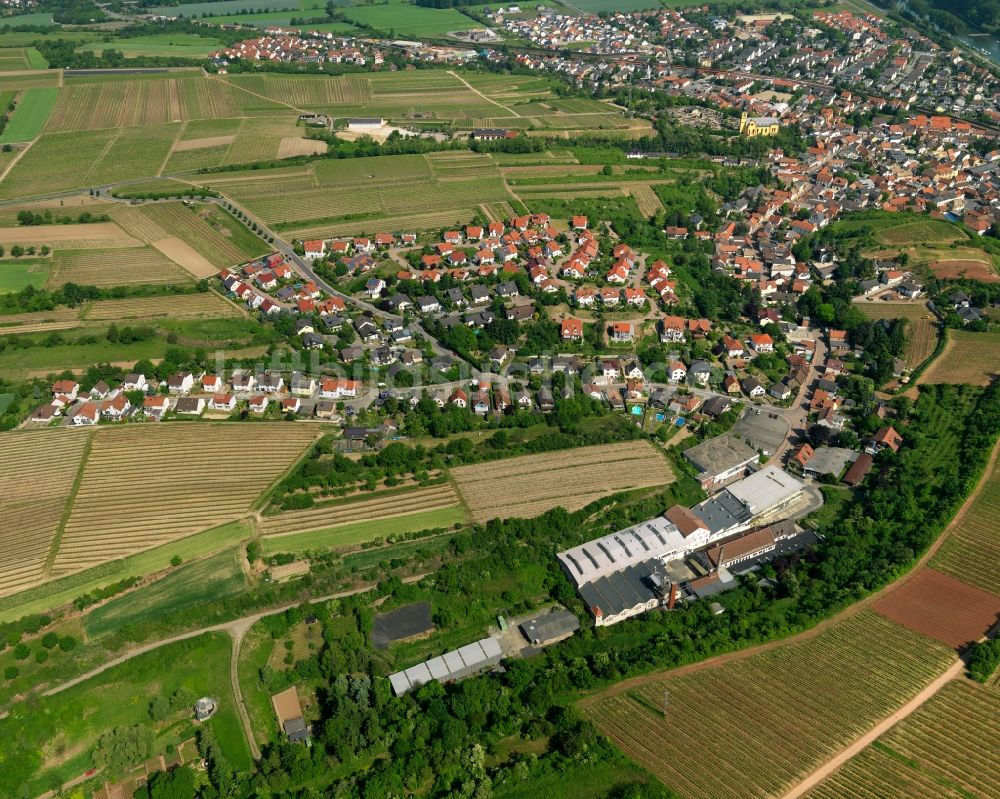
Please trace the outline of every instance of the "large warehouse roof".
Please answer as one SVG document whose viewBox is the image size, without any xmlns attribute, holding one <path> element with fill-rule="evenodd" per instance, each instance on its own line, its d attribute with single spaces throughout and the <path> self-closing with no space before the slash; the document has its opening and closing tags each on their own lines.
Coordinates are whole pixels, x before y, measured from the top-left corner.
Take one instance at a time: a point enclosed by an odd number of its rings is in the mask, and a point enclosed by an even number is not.
<svg viewBox="0 0 1000 799">
<path fill-rule="evenodd" d="M 726 433 L 690 448 L 684 452 L 685 457 L 704 475 L 713 475 L 720 474 L 746 463 L 750 463 L 758 459 L 758 453 L 741 440 L 730 434 Z"/>
<path fill-rule="evenodd" d="M 762 514 L 788 500 L 805 489 L 804 483 L 773 464 L 769 464 L 755 473 L 729 486 L 728 491 L 739 500 L 755 515 Z"/>
<path fill-rule="evenodd" d="M 499 662 L 502 652 L 499 642 L 492 638 L 485 638 L 456 650 L 441 655 L 389 676 L 394 693 L 399 696 L 432 680 L 456 680 L 469 675 L 481 669 Z"/>
<path fill-rule="evenodd" d="M 684 537 L 673 523 L 661 516 L 578 546 L 557 555 L 577 586 L 611 574 L 631 565 L 651 559 L 660 558 L 685 547 Z"/>
</svg>

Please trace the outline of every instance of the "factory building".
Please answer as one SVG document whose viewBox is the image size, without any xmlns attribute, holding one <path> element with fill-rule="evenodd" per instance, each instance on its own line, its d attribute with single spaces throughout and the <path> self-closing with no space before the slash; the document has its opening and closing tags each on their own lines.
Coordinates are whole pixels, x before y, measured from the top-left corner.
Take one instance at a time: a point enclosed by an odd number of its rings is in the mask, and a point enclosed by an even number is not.
<svg viewBox="0 0 1000 799">
<path fill-rule="evenodd" d="M 736 539 L 764 516 L 771 516 L 790 506 L 804 492 L 804 484 L 776 466 L 770 465 L 733 484 L 693 508 L 674 506 L 663 515 L 559 553 L 557 557 L 593 615 L 597 626 L 606 626 L 661 606 L 672 607 L 678 598 L 679 581 L 670 565 L 722 541 Z M 730 553 L 745 551 L 748 558 L 768 552 L 756 540 L 730 545 Z M 718 574 L 697 578 L 707 582 L 719 583 Z M 684 580 L 684 585 L 699 586 L 697 581 Z M 718 560 L 725 553 L 716 553 Z"/>
</svg>

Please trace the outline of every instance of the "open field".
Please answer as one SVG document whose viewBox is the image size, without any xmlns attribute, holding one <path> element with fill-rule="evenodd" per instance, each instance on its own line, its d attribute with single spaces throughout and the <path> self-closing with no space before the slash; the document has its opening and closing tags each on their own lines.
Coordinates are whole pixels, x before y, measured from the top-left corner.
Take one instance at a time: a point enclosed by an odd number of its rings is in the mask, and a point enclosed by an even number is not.
<svg viewBox="0 0 1000 799">
<path fill-rule="evenodd" d="M 382 31 L 394 30 L 398 36 L 427 37 L 441 36 L 450 31 L 465 30 L 475 27 L 484 27 L 455 9 L 437 9 L 405 4 L 348 7 L 341 10 L 351 22 L 370 26 Z"/>
<path fill-rule="evenodd" d="M 37 225 L 0 228 L 0 244 L 8 246 L 15 244 L 28 245 L 39 245 L 46 244 L 55 249 L 102 248 L 131 247 L 139 244 L 114 222 L 98 222 L 85 224 L 69 224 Z"/>
<path fill-rule="evenodd" d="M 1000 569 L 996 568 L 1000 560 L 1000 479 L 1000 467 L 995 465 L 988 479 L 966 512 L 952 530 L 930 563 L 933 568 L 1000 597 Z"/>
<path fill-rule="evenodd" d="M 316 549 L 332 549 L 352 547 L 371 541 L 419 531 L 449 527 L 467 522 L 467 516 L 459 505 L 452 505 L 430 510 L 419 510 L 401 515 L 342 524 L 337 526 L 300 533 L 292 533 L 266 537 L 261 541 L 266 554 L 277 552 L 303 552 Z"/>
<path fill-rule="evenodd" d="M 979 639 L 1000 619 L 1000 597 L 925 566 L 903 585 L 879 599 L 872 606 L 875 611 L 916 631 L 956 649 L 962 649 Z"/>
<path fill-rule="evenodd" d="M 53 576 L 63 575 L 176 540 L 209 527 L 236 519 L 248 511 L 252 502 L 300 456 L 316 434 L 306 425 L 254 425 L 252 430 L 243 425 L 161 424 L 153 427 L 105 429 L 98 432 L 54 561 Z"/>
<path fill-rule="evenodd" d="M 952 651 L 870 611 L 862 611 L 833 625 L 818 635 L 750 656 L 673 677 L 643 678 L 583 701 L 583 712 L 622 750 L 687 799 L 742 799 L 779 795 L 911 697 L 954 659 Z M 669 691 L 669 708 L 665 718 L 663 710 L 664 691 Z"/>
<path fill-rule="evenodd" d="M 620 491 L 666 485 L 674 481 L 674 476 L 664 457 L 648 442 L 639 441 L 616 444 L 585 447 L 568 451 L 518 457 L 458 468 L 451 471 L 460 493 L 478 523 L 498 517 L 533 517 L 559 505 L 571 511 L 580 509 L 596 499 Z"/>
<path fill-rule="evenodd" d="M 246 587 L 246 578 L 240 564 L 241 552 L 238 547 L 188 564 L 147 586 L 119 597 L 97 608 L 87 615 L 85 621 L 87 634 L 93 638 L 117 631 L 125 624 L 137 624 L 173 611 L 239 591 Z"/>
<path fill-rule="evenodd" d="M 52 263 L 50 259 L 40 258 L 30 258 L 26 259 L 6 260 L 0 262 L 0 294 L 20 291 L 29 285 L 39 288 L 44 287 L 49 278 Z M 0 317 L 1 324 L 4 317 Z"/>
<path fill-rule="evenodd" d="M 0 548 L 3 552 L 4 567 L 0 576 L 0 595 L 6 595 L 30 586 L 42 580 L 48 555 L 67 505 L 67 501 L 86 452 L 89 436 L 84 432 L 43 431 L 0 433 L 0 481 L 4 486 L 4 522 L 0 527 Z"/>
<path fill-rule="evenodd" d="M 446 483 L 441 485 L 402 491 L 388 492 L 388 496 L 367 498 L 363 495 L 353 501 L 341 502 L 302 510 L 288 511 L 261 519 L 261 532 L 266 536 L 272 536 L 314 530 L 367 521 L 375 521 L 427 511 L 456 507 L 459 503 L 459 499 L 451 485 Z"/>
<path fill-rule="evenodd" d="M 903 318 L 908 321 L 906 329 L 906 346 L 904 357 L 907 368 L 914 369 L 926 360 L 933 352 L 937 344 L 937 320 L 924 303 L 892 302 L 873 301 L 869 302 L 856 302 L 855 307 L 871 320 Z"/>
<path fill-rule="evenodd" d="M 991 260 L 988 254 L 983 253 L 981 258 L 944 259 L 930 263 L 927 267 L 940 279 L 956 278 L 967 278 L 987 282 L 1000 282 L 1000 276 L 994 268 Z"/>
<path fill-rule="evenodd" d="M 181 686 L 197 697 L 208 695 L 219 698 L 219 710 L 208 723 L 226 756 L 236 768 L 247 769 L 252 763 L 239 718 L 229 678 L 230 641 L 228 635 L 216 633 L 169 645 L 135 658 L 53 696 L 38 698 L 32 714 L 14 713 L 0 721 L 0 734 L 8 744 L 7 752 L 15 754 L 17 771 L 29 796 L 38 796 L 45 792 L 54 779 L 61 784 L 82 774 L 92 766 L 91 752 L 97 737 L 115 727 L 150 724 L 148 706 L 154 696 L 170 696 Z M 196 726 L 189 710 L 184 710 L 155 725 L 154 753 L 163 753 L 168 745 L 193 736 Z"/>
<path fill-rule="evenodd" d="M 22 95 L 8 125 L 0 136 L 0 144 L 29 141 L 35 138 L 42 130 L 52 111 L 59 92 L 59 88 L 39 88 L 26 90 Z"/>
<path fill-rule="evenodd" d="M 993 745 L 1000 735 L 1000 694 L 965 680 L 953 680 L 925 704 L 808 793 L 806 799 L 863 799 L 868 796 L 883 799 L 967 799 L 971 797 L 1000 797 L 997 776 L 1000 772 L 1000 749 Z"/>
<path fill-rule="evenodd" d="M 49 285 L 58 286 L 68 282 L 73 282 L 81 285 L 110 286 L 142 284 L 185 283 L 191 279 L 189 272 L 181 268 L 174 262 L 149 245 L 109 250 L 90 249 L 74 250 L 59 250 L 54 253 L 52 273 L 49 278 Z"/>
<path fill-rule="evenodd" d="M 1000 332 L 977 333 L 955 330 L 946 330 L 947 342 L 943 351 L 919 378 L 918 382 L 931 384 L 940 383 L 986 385 L 1000 372 Z"/>
<path fill-rule="evenodd" d="M 876 236 L 881 242 L 887 245 L 900 245 L 907 246 L 916 243 L 947 243 L 967 240 L 968 236 L 961 228 L 947 221 L 927 218 L 883 227 L 877 231 Z"/>
<path fill-rule="evenodd" d="M 212 37 L 181 33 L 170 33 L 158 35 L 138 36 L 116 39 L 113 46 L 128 58 L 147 56 L 161 56 L 181 58 L 203 59 L 223 46 L 221 41 Z M 100 53 L 110 45 L 103 42 L 94 42 L 77 48 L 78 52 L 89 52 Z"/>
</svg>

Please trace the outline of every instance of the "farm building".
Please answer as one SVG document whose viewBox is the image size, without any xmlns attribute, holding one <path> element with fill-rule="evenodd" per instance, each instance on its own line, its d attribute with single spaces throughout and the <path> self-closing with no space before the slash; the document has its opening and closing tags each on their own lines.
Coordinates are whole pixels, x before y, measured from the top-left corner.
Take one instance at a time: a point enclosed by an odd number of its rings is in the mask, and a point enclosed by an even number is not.
<svg viewBox="0 0 1000 799">
<path fill-rule="evenodd" d="M 381 118 L 352 118 L 348 120 L 348 130 L 352 132 L 365 133 L 369 133 L 380 130 L 386 122 Z"/>
<path fill-rule="evenodd" d="M 606 626 L 664 605 L 671 607 L 676 598 L 676 570 L 672 566 L 714 544 L 734 539 L 758 520 L 787 508 L 802 494 L 805 485 L 773 464 L 732 485 L 693 508 L 673 506 L 665 514 L 558 554 L 559 561 L 593 614 L 596 626 Z M 726 589 L 731 581 L 712 573 L 688 580 L 693 586 L 684 585 L 686 592 L 696 598 Z M 775 549 L 772 535 L 771 547 L 762 550 L 750 541 L 747 559 Z M 741 547 L 727 544 L 734 557 Z"/>
<path fill-rule="evenodd" d="M 292 686 L 285 690 L 272 696 L 272 705 L 279 722 L 290 742 L 309 742 L 310 734 L 309 728 L 304 720 L 301 706 L 299 701 L 296 687 Z"/>
<path fill-rule="evenodd" d="M 544 645 L 560 640 L 569 636 L 579 629 L 579 620 L 574 613 L 554 607 L 550 612 L 541 615 L 524 622 L 520 626 L 521 631 L 529 643 L 537 646 Z"/>
<path fill-rule="evenodd" d="M 432 680 L 447 681 L 455 681 L 472 675 L 499 662 L 502 656 L 500 645 L 494 638 L 485 638 L 473 643 L 418 664 L 405 670 L 389 675 L 389 679 L 396 696 L 400 696 Z"/>
<path fill-rule="evenodd" d="M 698 470 L 698 476 L 703 489 L 710 491 L 713 487 L 744 473 L 747 468 L 759 460 L 759 454 L 740 439 L 727 433 L 697 445 L 685 451 L 684 455 Z"/>
</svg>

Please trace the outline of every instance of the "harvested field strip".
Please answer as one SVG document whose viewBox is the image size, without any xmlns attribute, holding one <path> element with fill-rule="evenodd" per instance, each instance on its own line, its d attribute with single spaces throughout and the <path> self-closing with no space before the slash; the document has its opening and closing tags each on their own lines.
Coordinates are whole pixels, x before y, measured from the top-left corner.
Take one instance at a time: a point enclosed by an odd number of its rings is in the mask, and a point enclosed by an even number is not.
<svg viewBox="0 0 1000 799">
<path fill-rule="evenodd" d="M 98 433 L 56 556 L 53 572 L 55 577 L 170 542 L 199 531 L 235 519 L 248 512 L 253 501 L 299 457 L 317 433 L 307 425 L 254 425 L 252 432 L 242 425 L 190 425 L 165 423 L 153 427 L 101 429 Z"/>
<path fill-rule="evenodd" d="M 4 522 L 0 527 L 0 548 L 3 552 L 3 569 L 0 575 L 0 597 L 21 590 L 42 581 L 45 563 L 85 450 L 88 434 L 80 431 L 44 430 L 0 433 L 0 481 L 4 487 Z"/>
<path fill-rule="evenodd" d="M 986 385 L 1000 373 L 1000 332 L 977 333 L 958 330 L 947 330 L 947 341 L 944 350 L 921 375 L 917 383 L 933 384 L 937 383 Z"/>
<path fill-rule="evenodd" d="M 816 636 L 739 659 L 672 677 L 641 680 L 629 692 L 613 689 L 584 702 L 584 713 L 623 750 L 686 799 L 744 799 L 779 795 L 872 726 L 915 695 L 954 659 L 951 650 L 870 611 L 863 611 L 837 623 Z M 662 707 L 664 692 L 669 690 L 668 714 L 650 709 Z"/>
<path fill-rule="evenodd" d="M 236 308 L 216 294 L 210 292 L 187 295 L 144 297 L 116 300 L 100 300 L 92 303 L 84 316 L 88 322 L 97 321 L 142 320 L 160 317 L 169 317 L 177 319 L 230 317 L 239 315 Z"/>
<path fill-rule="evenodd" d="M 61 250 L 56 252 L 53 259 L 54 268 L 49 280 L 49 285 L 56 286 L 71 282 L 83 285 L 110 286 L 137 284 L 152 284 L 183 283 L 190 280 L 190 275 L 152 247 L 133 247 L 109 251 L 95 250 Z"/>
<path fill-rule="evenodd" d="M 1000 597 L 1000 541 L 1000 459 L 991 472 L 988 482 L 984 484 L 964 515 L 952 528 L 951 532 L 929 564 L 935 569 Z"/>
<path fill-rule="evenodd" d="M 619 491 L 664 485 L 673 482 L 674 476 L 666 461 L 650 443 L 641 441 L 579 448 L 568 451 L 512 458 L 480 465 L 460 467 L 451 471 L 459 491 L 478 523 L 497 517 L 533 516 L 557 506 L 576 511 L 596 499 Z"/>
<path fill-rule="evenodd" d="M 371 499 L 283 513 L 276 516 L 265 517 L 261 525 L 262 533 L 267 536 L 272 536 L 330 527 L 341 524 L 399 516 L 419 511 L 424 511 L 457 505 L 459 499 L 450 483 L 396 493 L 383 498 L 375 497 Z"/>
<path fill-rule="evenodd" d="M 130 247 L 139 244 L 114 222 L 103 222 L 86 224 L 24 226 L 8 228 L 0 228 L 0 244 L 8 245 L 17 244 L 46 244 L 54 248 L 77 249 Z"/>
<path fill-rule="evenodd" d="M 1000 597 L 925 566 L 905 583 L 876 601 L 872 606 L 875 611 L 914 630 L 954 648 L 961 649 L 982 637 L 1000 618 Z M 995 570 L 997 561 L 992 561 Z"/>
<path fill-rule="evenodd" d="M 953 680 L 925 704 L 807 794 L 807 799 L 864 799 L 871 796 L 880 799 L 949 798 L 966 799 L 970 796 L 1000 798 L 1000 750 L 994 744 L 1000 735 L 1000 694 L 965 680 Z"/>
<path fill-rule="evenodd" d="M 72 308 L 65 306 L 60 306 L 51 310 L 18 314 L 0 315 L 0 329 L 13 331 L 20 327 L 49 323 L 58 323 L 74 321 L 79 318 L 81 311 L 80 307 Z"/>
</svg>

